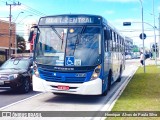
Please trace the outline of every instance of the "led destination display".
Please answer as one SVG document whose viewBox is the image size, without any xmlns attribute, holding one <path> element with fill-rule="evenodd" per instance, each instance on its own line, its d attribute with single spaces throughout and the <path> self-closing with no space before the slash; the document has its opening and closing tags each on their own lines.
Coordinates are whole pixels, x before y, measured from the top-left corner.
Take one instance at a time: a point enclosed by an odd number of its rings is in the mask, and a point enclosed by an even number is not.
<svg viewBox="0 0 160 120">
<path fill-rule="evenodd" d="M 40 19 L 39 25 L 50 25 L 54 24 L 52 25 L 57 24 L 55 25 L 59 24 L 63 24 L 61 25 L 66 24 L 100 24 L 101 18 L 97 16 L 98 17 L 89 16 L 85 15 L 87 16 L 54 16 L 44 17 Z"/>
</svg>

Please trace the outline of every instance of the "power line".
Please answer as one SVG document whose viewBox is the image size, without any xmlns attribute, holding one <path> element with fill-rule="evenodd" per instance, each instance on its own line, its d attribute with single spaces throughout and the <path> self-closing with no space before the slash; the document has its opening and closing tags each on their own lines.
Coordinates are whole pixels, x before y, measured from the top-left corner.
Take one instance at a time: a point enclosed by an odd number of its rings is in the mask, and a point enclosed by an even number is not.
<svg viewBox="0 0 160 120">
<path fill-rule="evenodd" d="M 21 7 L 19 9 L 25 12 L 26 13 L 30 13 L 30 14 L 40 17 L 45 16 L 47 15 L 43 13 L 35 9 L 34 9 L 31 7 L 25 4 L 21 3 Z M 14 3 L 18 2 L 19 1 L 13 0 L 7 0 Z M 3 0 L 1 0 L 0 2 L 7 3 Z M 13 17 L 12 16 L 12 18 L 13 18 Z"/>
<path fill-rule="evenodd" d="M 35 15 L 37 16 L 41 16 L 39 17 L 44 16 L 47 15 L 43 13 L 35 9 L 34 9 L 31 7 L 25 4 L 21 3 L 21 5 L 23 8 L 24 9 L 19 8 L 22 10 Z M 13 0 L 9 0 L 12 1 L 13 3 Z M 26 9 L 27 9 L 27 10 L 26 11 Z"/>
<path fill-rule="evenodd" d="M 24 6 L 31 10 L 31 11 L 36 13 L 37 14 L 45 16 L 46 14 L 43 13 L 38 11 L 37 10 L 30 7 L 24 4 L 22 5 Z"/>
</svg>

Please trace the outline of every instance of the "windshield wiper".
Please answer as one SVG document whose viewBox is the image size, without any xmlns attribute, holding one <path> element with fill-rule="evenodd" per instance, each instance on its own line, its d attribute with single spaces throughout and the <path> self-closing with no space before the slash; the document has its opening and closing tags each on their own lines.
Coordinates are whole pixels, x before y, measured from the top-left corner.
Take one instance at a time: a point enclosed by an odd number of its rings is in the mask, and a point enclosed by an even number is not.
<svg viewBox="0 0 160 120">
<path fill-rule="evenodd" d="M 83 31 L 84 32 L 86 28 L 86 26 L 83 26 L 81 31 L 80 34 L 77 35 L 77 40 L 76 38 L 75 44 L 74 46 L 76 47 L 74 47 L 73 56 L 77 45 L 79 44 L 79 40 L 82 35 Z"/>
<path fill-rule="evenodd" d="M 52 28 L 51 26 L 52 29 L 56 34 L 61 41 L 62 39 L 61 48 L 62 49 L 64 38 L 64 31 L 62 37 L 53 26 Z"/>
</svg>

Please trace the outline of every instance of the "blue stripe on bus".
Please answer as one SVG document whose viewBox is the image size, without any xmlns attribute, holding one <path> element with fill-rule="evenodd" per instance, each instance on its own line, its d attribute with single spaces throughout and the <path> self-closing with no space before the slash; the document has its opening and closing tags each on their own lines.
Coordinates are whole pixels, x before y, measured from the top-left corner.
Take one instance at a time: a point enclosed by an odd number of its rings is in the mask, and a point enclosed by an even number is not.
<svg viewBox="0 0 160 120">
<path fill-rule="evenodd" d="M 92 75 L 93 71 L 88 72 L 84 73 L 73 73 L 67 74 L 69 73 L 64 73 L 49 71 L 45 70 L 45 71 L 41 69 L 38 69 L 40 75 L 40 79 L 41 78 L 47 81 L 56 82 L 72 83 L 81 83 L 89 81 Z"/>
</svg>

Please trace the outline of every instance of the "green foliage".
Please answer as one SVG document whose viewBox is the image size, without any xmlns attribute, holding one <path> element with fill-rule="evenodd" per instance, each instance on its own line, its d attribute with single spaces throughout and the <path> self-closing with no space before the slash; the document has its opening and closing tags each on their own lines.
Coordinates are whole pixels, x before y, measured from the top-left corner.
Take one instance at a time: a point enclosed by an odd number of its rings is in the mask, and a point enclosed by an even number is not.
<svg viewBox="0 0 160 120">
<path fill-rule="evenodd" d="M 137 45 L 133 45 L 133 49 L 132 52 L 139 52 L 139 49 Z"/>
<path fill-rule="evenodd" d="M 18 35 L 16 35 L 17 39 L 17 50 L 18 48 L 17 53 L 23 53 L 25 51 L 26 47 L 26 43 L 24 38 Z"/>
<path fill-rule="evenodd" d="M 159 98 L 160 92 L 160 68 L 159 68 L 155 66 L 146 66 L 146 73 L 143 72 L 143 67 L 140 67 L 129 83 L 120 97 L 117 101 L 112 110 L 113 111 L 159 111 L 160 109 L 160 96 Z M 106 119 L 109 120 L 113 120 L 117 119 L 126 120 L 131 120 L 140 119 L 142 120 L 147 119 L 147 120 L 152 119 L 157 120 L 160 118 L 149 117 L 148 119 L 146 118 L 145 117 L 141 118 L 131 117 L 130 118 L 126 117 L 110 118 L 112 117 Z"/>
</svg>

